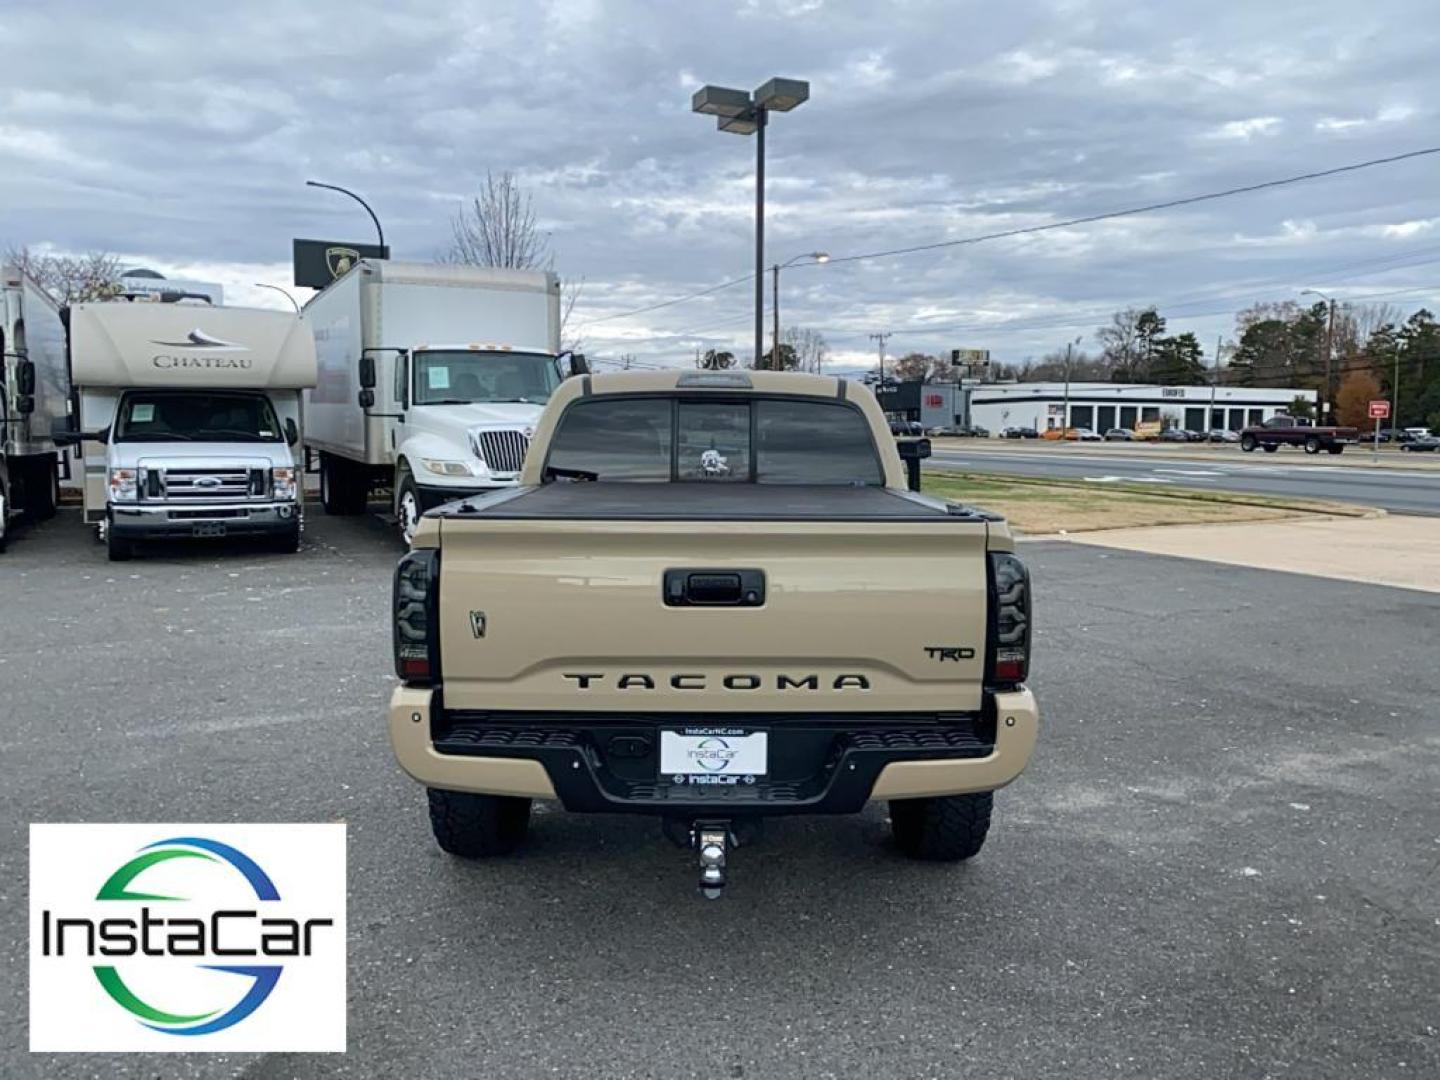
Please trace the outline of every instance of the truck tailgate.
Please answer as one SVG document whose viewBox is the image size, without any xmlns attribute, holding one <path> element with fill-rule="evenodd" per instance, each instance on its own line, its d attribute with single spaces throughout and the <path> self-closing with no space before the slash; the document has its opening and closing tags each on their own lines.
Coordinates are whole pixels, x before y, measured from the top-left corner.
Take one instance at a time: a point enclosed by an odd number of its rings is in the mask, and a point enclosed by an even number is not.
<svg viewBox="0 0 1440 1080">
<path fill-rule="evenodd" d="M 456 709 L 633 712 L 967 712 L 980 709 L 986 634 L 986 522 L 942 512 L 903 520 L 621 520 L 446 514 L 441 521 L 441 674 L 445 706 Z M 758 570 L 764 573 L 764 601 L 753 606 L 670 606 L 663 595 L 666 572 L 676 570 Z"/>
</svg>

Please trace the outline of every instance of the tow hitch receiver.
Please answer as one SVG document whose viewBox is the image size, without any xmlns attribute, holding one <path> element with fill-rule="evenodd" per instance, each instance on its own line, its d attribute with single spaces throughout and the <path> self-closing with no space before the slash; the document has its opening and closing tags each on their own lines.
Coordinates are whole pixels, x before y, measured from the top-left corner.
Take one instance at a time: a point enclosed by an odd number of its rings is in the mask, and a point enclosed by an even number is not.
<svg viewBox="0 0 1440 1080">
<path fill-rule="evenodd" d="M 726 882 L 726 854 L 730 833 L 729 822 L 697 822 L 692 826 L 691 841 L 699 856 L 700 878 L 699 889 L 706 899 L 718 899 Z"/>
</svg>

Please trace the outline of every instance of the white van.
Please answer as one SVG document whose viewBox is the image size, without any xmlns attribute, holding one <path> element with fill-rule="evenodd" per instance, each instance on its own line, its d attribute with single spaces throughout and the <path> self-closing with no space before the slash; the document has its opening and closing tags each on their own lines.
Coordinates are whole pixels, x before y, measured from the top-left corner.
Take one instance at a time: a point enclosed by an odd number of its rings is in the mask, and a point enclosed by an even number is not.
<svg viewBox="0 0 1440 1080">
<path fill-rule="evenodd" d="M 78 429 L 62 440 L 85 445 L 84 519 L 97 525 L 113 560 L 129 559 L 137 542 L 160 538 L 264 536 L 276 550 L 296 551 L 302 529 L 300 447 L 301 393 L 317 381 L 314 342 L 304 321 L 292 313 L 185 303 L 116 301 L 78 304 L 70 312 L 71 378 L 79 399 Z"/>
</svg>

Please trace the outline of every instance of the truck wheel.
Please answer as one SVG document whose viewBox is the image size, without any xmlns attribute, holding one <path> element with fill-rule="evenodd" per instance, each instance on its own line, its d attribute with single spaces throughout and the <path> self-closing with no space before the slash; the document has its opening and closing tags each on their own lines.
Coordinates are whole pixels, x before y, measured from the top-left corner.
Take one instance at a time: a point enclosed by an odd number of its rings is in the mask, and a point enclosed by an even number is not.
<svg viewBox="0 0 1440 1080">
<path fill-rule="evenodd" d="M 107 554 L 109 561 L 129 561 L 133 554 L 133 546 L 130 541 L 118 536 L 113 524 L 106 531 Z"/>
<path fill-rule="evenodd" d="M 987 835 L 992 812 L 993 792 L 985 792 L 950 796 L 890 801 L 891 831 L 898 848 L 909 857 L 932 861 L 960 861 L 972 857 L 981 850 Z"/>
<path fill-rule="evenodd" d="M 1249 452 L 1255 450 L 1258 444 L 1256 438 L 1252 435 L 1243 435 L 1240 443 L 1242 451 Z M 1271 449 L 1267 444 L 1266 449 Z"/>
<path fill-rule="evenodd" d="M 1279 448 L 1277 444 L 1265 444 L 1263 448 L 1266 452 L 1272 453 L 1277 452 Z"/>
<path fill-rule="evenodd" d="M 1343 444 L 1333 444 L 1326 447 L 1328 453 L 1335 455 L 1342 453 L 1344 448 Z"/>
<path fill-rule="evenodd" d="M 1318 454 L 1322 445 L 1317 437 L 1311 436 L 1306 439 L 1304 445 L 1304 451 L 1308 454 Z"/>
<path fill-rule="evenodd" d="M 363 470 L 344 459 L 328 454 L 321 454 L 321 503 L 326 513 L 333 515 L 356 515 L 364 512 L 368 493 L 368 482 Z"/>
<path fill-rule="evenodd" d="M 58 500 L 58 469 L 54 463 L 42 461 L 33 465 L 28 471 L 26 486 L 26 510 L 36 520 L 50 520 L 56 515 Z"/>
<path fill-rule="evenodd" d="M 477 858 L 508 854 L 516 850 L 527 836 L 532 800 L 525 798 L 464 793 L 427 788 L 430 823 L 436 842 L 446 853 L 467 858 Z"/>
<path fill-rule="evenodd" d="M 8 493 L 4 485 L 0 483 L 0 554 L 5 551 L 7 544 L 7 529 L 9 509 Z"/>
<path fill-rule="evenodd" d="M 401 539 L 408 547 L 412 544 L 415 532 L 419 525 L 423 509 L 418 489 L 411 474 L 407 471 L 401 471 L 397 482 L 394 511 Z"/>
</svg>

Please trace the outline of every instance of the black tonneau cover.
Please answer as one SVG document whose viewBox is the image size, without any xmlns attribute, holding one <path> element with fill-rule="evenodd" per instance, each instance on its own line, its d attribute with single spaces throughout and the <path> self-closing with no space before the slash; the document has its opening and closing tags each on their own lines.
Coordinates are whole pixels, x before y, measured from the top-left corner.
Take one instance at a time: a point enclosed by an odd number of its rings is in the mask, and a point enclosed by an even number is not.
<svg viewBox="0 0 1440 1080">
<path fill-rule="evenodd" d="M 875 486 L 801 485 L 767 485 L 752 483 L 581 482 L 555 482 L 538 487 L 512 489 L 448 504 L 430 514 L 455 519 L 480 518 L 499 520 L 551 519 L 588 520 L 845 521 L 996 520 L 991 514 L 932 498 Z"/>
</svg>

